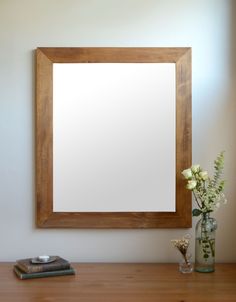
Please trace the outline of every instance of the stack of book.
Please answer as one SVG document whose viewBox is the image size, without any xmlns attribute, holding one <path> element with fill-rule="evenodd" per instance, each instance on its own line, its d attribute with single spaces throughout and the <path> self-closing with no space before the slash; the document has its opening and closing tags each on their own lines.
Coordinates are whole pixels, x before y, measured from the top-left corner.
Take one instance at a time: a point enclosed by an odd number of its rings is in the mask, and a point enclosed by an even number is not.
<svg viewBox="0 0 236 302">
<path fill-rule="evenodd" d="M 44 260 L 39 257 L 33 258 L 29 258 L 25 259 L 17 260 L 15 265 L 14 266 L 14 271 L 19 278 L 22 279 L 27 279 L 47 277 L 56 276 L 69 275 L 73 275 L 75 274 L 75 270 L 71 266 L 70 262 L 58 256 L 50 256 L 47 261 Z"/>
</svg>

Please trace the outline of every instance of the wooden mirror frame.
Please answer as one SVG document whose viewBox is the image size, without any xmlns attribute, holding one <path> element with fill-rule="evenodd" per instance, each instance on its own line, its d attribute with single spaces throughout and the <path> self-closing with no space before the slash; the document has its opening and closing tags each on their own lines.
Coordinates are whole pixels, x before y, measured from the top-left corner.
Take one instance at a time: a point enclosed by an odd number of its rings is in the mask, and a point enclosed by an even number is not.
<svg viewBox="0 0 236 302">
<path fill-rule="evenodd" d="M 36 49 L 36 204 L 37 227 L 48 228 L 154 228 L 184 228 L 191 227 L 192 220 L 191 217 L 191 193 L 186 190 L 184 181 L 181 176 L 181 171 L 191 165 L 191 138 L 192 134 L 191 127 L 191 48 L 51 48 L 41 47 Z M 175 63 L 176 69 L 176 212 L 53 212 L 53 101 L 53 63 Z"/>
</svg>

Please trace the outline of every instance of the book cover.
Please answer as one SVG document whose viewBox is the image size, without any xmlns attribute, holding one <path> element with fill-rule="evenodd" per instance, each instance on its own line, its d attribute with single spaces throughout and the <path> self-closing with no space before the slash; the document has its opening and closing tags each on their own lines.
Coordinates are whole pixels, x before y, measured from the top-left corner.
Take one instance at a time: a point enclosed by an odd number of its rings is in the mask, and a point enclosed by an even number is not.
<svg viewBox="0 0 236 302">
<path fill-rule="evenodd" d="M 75 275 L 75 269 L 71 267 L 71 268 L 63 270 L 49 271 L 45 272 L 31 273 L 26 273 L 21 270 L 16 264 L 14 267 L 14 271 L 18 278 L 19 277 L 21 279 L 29 279 L 38 278 L 49 277 L 58 276 L 71 275 Z"/>
<path fill-rule="evenodd" d="M 63 270 L 68 269 L 71 267 L 69 262 L 66 260 L 58 256 L 53 256 L 56 257 L 56 260 L 50 263 L 45 263 L 35 264 L 31 263 L 31 258 L 17 260 L 16 263 L 17 267 L 19 267 L 23 272 L 28 273 L 46 272 L 50 271 Z"/>
</svg>

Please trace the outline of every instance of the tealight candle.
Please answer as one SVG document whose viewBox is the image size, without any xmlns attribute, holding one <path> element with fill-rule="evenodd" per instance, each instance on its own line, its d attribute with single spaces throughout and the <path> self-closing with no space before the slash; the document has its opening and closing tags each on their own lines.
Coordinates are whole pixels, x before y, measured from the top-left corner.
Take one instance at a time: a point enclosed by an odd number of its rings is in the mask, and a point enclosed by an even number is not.
<svg viewBox="0 0 236 302">
<path fill-rule="evenodd" d="M 45 262 L 49 261 L 50 257 L 51 256 L 45 255 L 41 255 L 43 256 L 39 256 L 37 257 L 39 261 Z"/>
</svg>

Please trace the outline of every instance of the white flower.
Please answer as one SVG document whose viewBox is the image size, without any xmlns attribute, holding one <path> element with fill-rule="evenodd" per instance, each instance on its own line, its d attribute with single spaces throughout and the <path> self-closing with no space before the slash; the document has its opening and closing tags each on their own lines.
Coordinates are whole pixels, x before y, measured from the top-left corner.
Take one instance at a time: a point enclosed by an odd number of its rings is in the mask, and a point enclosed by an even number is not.
<svg viewBox="0 0 236 302">
<path fill-rule="evenodd" d="M 185 178 L 187 183 L 186 188 L 194 193 L 194 197 L 197 203 L 198 209 L 194 209 L 193 214 L 196 217 L 199 212 L 204 213 L 212 212 L 220 207 L 221 204 L 225 204 L 227 201 L 223 193 L 224 189 L 225 181 L 220 179 L 223 171 L 224 163 L 224 154 L 225 153 L 221 152 L 214 162 L 214 174 L 212 178 L 209 175 L 207 171 L 203 170 L 200 165 L 196 164 L 185 170 L 181 172 Z"/>
<path fill-rule="evenodd" d="M 203 171 L 199 173 L 200 178 L 205 181 L 206 180 L 208 179 L 208 175 L 207 171 Z"/>
<path fill-rule="evenodd" d="M 225 193 L 221 193 L 220 198 L 221 196 L 222 202 L 223 204 L 227 204 L 227 200 L 224 194 Z"/>
<path fill-rule="evenodd" d="M 196 164 L 198 165 L 192 165 L 191 169 L 193 173 L 195 173 L 199 172 L 200 168 L 200 165 Z"/>
<path fill-rule="evenodd" d="M 191 169 L 185 169 L 187 170 L 183 170 L 182 173 L 182 174 L 185 178 L 186 179 L 191 179 L 192 177 L 192 173 Z"/>
<path fill-rule="evenodd" d="M 193 180 L 189 180 L 186 187 L 187 189 L 192 190 L 196 187 L 197 183 L 197 181 Z"/>
</svg>

